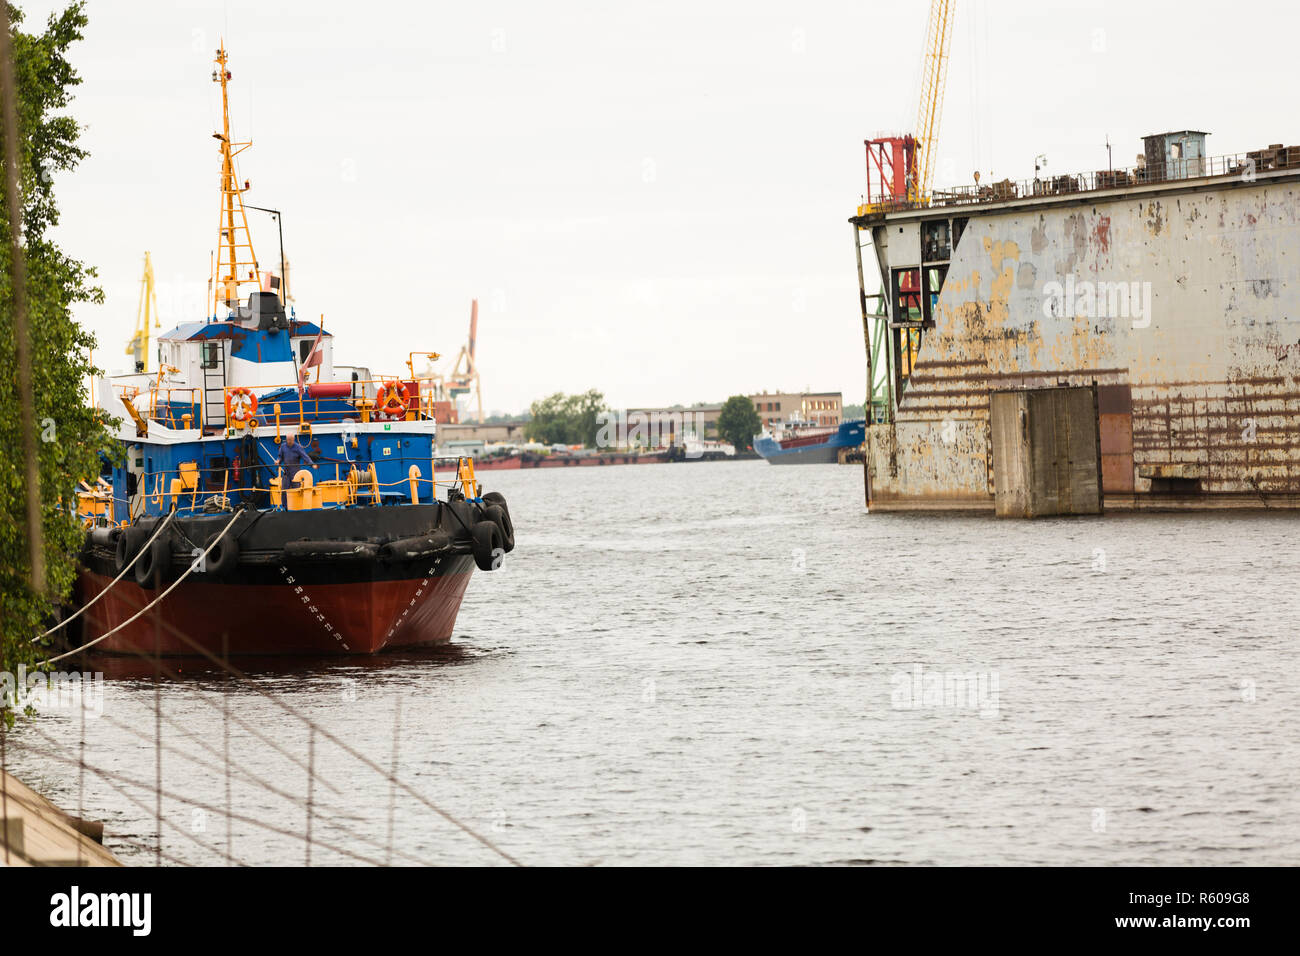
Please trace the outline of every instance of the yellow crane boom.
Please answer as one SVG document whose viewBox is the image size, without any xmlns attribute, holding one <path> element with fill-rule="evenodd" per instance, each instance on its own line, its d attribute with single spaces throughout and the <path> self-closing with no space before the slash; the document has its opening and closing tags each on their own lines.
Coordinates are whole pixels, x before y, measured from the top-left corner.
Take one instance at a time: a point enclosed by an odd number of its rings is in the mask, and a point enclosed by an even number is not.
<svg viewBox="0 0 1300 956">
<path fill-rule="evenodd" d="M 149 363 L 150 321 L 152 316 L 154 328 L 160 328 L 155 280 L 150 254 L 147 250 L 144 255 L 144 269 L 141 281 L 141 290 L 135 331 L 126 348 L 126 354 L 133 356 L 134 372 L 147 372 Z"/>
<path fill-rule="evenodd" d="M 942 109 L 951 42 L 955 0 L 931 0 L 922 70 L 922 84 L 915 133 L 917 154 L 915 179 L 910 185 L 908 201 L 929 204 L 934 170 L 934 159 Z"/>
</svg>

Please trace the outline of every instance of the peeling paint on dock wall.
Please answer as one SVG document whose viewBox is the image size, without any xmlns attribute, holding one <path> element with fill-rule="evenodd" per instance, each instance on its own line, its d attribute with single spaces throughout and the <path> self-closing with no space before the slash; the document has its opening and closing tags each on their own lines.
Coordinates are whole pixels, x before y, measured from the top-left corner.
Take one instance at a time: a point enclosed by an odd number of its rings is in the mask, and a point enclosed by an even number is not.
<svg viewBox="0 0 1300 956">
<path fill-rule="evenodd" d="M 993 507 L 989 436 L 989 391 L 1098 384 L 1103 484 L 1108 506 L 1300 506 L 1300 188 L 1294 176 L 1239 185 L 1203 183 L 1152 198 L 1131 194 L 1082 202 L 1012 206 L 972 214 L 955 251 L 914 371 L 899 403 L 895 422 L 870 429 L 869 450 L 873 507 Z M 1050 292 L 1069 283 L 1079 291 L 1068 309 L 1056 309 Z"/>
</svg>

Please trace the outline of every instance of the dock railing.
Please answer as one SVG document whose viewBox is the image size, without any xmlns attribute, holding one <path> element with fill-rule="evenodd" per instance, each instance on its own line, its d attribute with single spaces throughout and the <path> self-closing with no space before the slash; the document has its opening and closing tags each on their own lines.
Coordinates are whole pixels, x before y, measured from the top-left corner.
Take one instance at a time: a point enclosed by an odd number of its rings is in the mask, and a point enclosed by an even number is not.
<svg viewBox="0 0 1300 956">
<path fill-rule="evenodd" d="M 1260 172 L 1292 169 L 1300 171 L 1300 147 L 1284 147 L 1207 157 L 1188 158 L 1157 165 L 1145 165 L 1044 177 L 1015 181 L 1007 179 L 988 184 L 979 183 L 933 190 L 928 202 L 888 199 L 858 207 L 859 217 L 938 207 L 953 207 L 1120 189 L 1157 183 L 1175 183 L 1229 176 L 1240 176 L 1250 181 Z"/>
</svg>

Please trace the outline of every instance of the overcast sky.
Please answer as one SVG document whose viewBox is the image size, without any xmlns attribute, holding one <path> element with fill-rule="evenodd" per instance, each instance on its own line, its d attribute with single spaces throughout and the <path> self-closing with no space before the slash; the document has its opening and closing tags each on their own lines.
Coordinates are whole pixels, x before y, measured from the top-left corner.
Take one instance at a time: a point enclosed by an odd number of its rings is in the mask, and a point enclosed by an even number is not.
<svg viewBox="0 0 1300 956">
<path fill-rule="evenodd" d="M 282 208 L 298 316 L 324 320 L 336 337 L 336 361 L 395 372 L 413 348 L 454 355 L 466 337 L 470 299 L 480 298 L 479 358 L 488 410 L 517 411 L 548 392 L 598 388 L 619 407 L 718 401 L 733 393 L 810 387 L 862 401 L 865 377 L 850 216 L 864 188 L 863 138 L 912 126 L 928 2 L 571 2 L 448 3 L 90 0 L 88 37 L 71 54 L 84 80 L 73 106 L 91 158 L 57 183 L 65 248 L 98 268 L 107 303 L 78 311 L 101 339 L 100 363 L 119 370 L 136 314 L 142 252 L 152 251 L 165 326 L 202 318 L 217 220 L 219 89 L 211 80 L 212 53 L 223 34 L 231 57 L 233 133 L 255 143 L 239 160 L 250 203 Z M 1029 178 L 1035 154 L 1046 153 L 1049 174 L 1105 167 L 1107 134 L 1118 166 L 1132 165 L 1143 134 L 1186 127 L 1208 130 L 1211 155 L 1300 140 L 1294 109 L 1297 13 L 1291 4 L 1052 3 L 1045 0 L 957 0 L 956 22 L 935 185 L 966 183 L 975 168 L 995 177 Z M 254 242 L 264 267 L 279 257 L 274 222 L 254 212 Z M 28 30 L 62 4 L 27 1 Z"/>
</svg>

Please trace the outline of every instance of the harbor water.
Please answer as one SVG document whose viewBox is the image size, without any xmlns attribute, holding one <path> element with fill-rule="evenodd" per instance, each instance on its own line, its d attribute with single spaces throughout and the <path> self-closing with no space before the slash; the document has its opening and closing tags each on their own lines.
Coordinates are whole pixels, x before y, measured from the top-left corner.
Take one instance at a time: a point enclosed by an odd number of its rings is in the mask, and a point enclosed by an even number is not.
<svg viewBox="0 0 1300 956">
<path fill-rule="evenodd" d="M 473 575 L 451 645 L 435 651 L 361 659 L 237 661 L 247 677 L 231 680 L 201 661 L 168 661 L 182 672 L 155 685 L 151 664 L 104 657 L 103 715 L 50 711 L 8 734 L 8 768 L 59 805 L 106 824 L 106 844 L 127 862 L 153 863 L 160 811 L 163 863 L 396 863 L 495 864 L 504 860 L 439 814 L 445 811 L 523 864 L 1283 864 L 1300 857 L 1300 737 L 1282 730 L 1300 723 L 1296 514 L 1131 515 L 1027 521 L 972 517 L 865 514 L 861 468 L 830 465 L 782 468 L 746 461 L 485 473 L 485 487 L 507 495 L 519 543 L 499 571 Z"/>
</svg>

